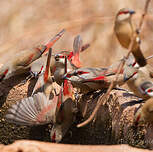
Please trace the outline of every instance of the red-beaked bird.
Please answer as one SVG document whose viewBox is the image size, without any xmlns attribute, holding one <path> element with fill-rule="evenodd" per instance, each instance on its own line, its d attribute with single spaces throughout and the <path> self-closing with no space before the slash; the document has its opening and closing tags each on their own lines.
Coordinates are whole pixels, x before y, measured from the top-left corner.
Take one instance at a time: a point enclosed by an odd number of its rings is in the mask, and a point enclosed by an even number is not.
<svg viewBox="0 0 153 152">
<path fill-rule="evenodd" d="M 62 77 L 63 77 L 65 69 L 65 58 L 66 56 L 68 60 L 67 61 L 67 72 L 71 71 L 71 70 L 79 68 L 81 65 L 79 57 L 79 53 L 83 51 L 89 47 L 89 44 L 87 44 L 83 46 L 82 45 L 82 40 L 80 36 L 76 36 L 74 40 L 73 49 L 73 51 L 72 52 L 64 51 L 60 52 L 56 54 L 55 55 L 55 69 L 53 73 L 54 73 L 54 77 L 56 82 L 57 82 L 60 86 L 63 81 Z"/>
<path fill-rule="evenodd" d="M 72 82 L 73 87 L 77 88 L 83 93 L 87 93 L 87 92 L 101 89 L 105 89 L 108 88 L 112 80 L 114 80 L 116 76 L 117 69 L 114 69 L 116 68 L 112 66 L 109 67 L 111 67 L 110 70 L 108 66 L 108 68 L 80 68 L 69 72 L 65 75 L 64 75 L 63 79 L 66 79 Z M 117 82 L 114 83 L 114 85 L 122 85 L 124 82 L 124 76 L 123 72 L 119 74 Z M 118 66 L 116 67 L 117 68 Z"/>
<path fill-rule="evenodd" d="M 121 9 L 120 9 L 116 16 L 115 20 L 115 24 L 114 29 L 116 36 L 120 43 L 122 47 L 129 49 L 128 48 L 130 43 L 133 35 L 136 30 L 132 22 L 132 16 L 135 12 L 135 11 L 125 8 Z M 140 48 L 140 39 L 141 38 L 137 37 L 134 42 L 134 43 L 132 47 L 132 52 L 135 58 L 137 63 L 142 67 L 146 65 L 147 63 L 144 57 Z"/>
<path fill-rule="evenodd" d="M 23 99 L 19 102 L 15 104 L 10 108 L 9 108 L 7 113 L 5 117 L 7 121 L 13 123 L 21 125 L 29 125 L 29 126 L 46 124 L 48 123 L 52 123 L 53 125 L 51 132 L 51 141 L 56 142 L 60 142 L 71 125 L 74 121 L 77 110 L 74 100 L 74 92 L 71 83 L 66 80 L 64 80 L 64 85 L 61 89 L 55 82 L 50 82 L 49 77 L 50 79 L 48 70 L 50 69 L 49 64 L 50 66 L 51 48 L 48 55 L 47 63 L 45 71 L 42 82 L 39 87 L 35 87 L 37 88 L 41 88 L 40 91 L 45 91 L 43 92 L 39 92 L 30 97 Z M 47 86 L 51 86 L 50 90 L 52 94 L 52 97 L 48 91 Z M 56 88 L 56 94 L 53 88 L 54 86 L 55 88 L 57 85 L 58 89 Z M 56 95 L 58 92 L 59 96 Z M 55 84 L 52 88 L 52 85 Z"/>
<path fill-rule="evenodd" d="M 74 122 L 76 117 L 77 109 L 74 97 L 74 93 L 73 88 L 70 82 L 66 80 L 64 80 L 64 84 L 63 91 L 60 92 L 58 103 L 56 114 L 56 120 L 51 131 L 51 141 L 58 142 L 60 142 L 65 135 L 68 130 L 70 127 Z"/>
<path fill-rule="evenodd" d="M 60 89 L 60 87 L 56 86 L 56 88 L 53 89 L 52 83 L 53 83 L 52 79 L 50 79 L 50 71 L 49 73 L 50 67 L 51 50 L 50 48 L 47 60 L 46 68 L 44 73 L 43 76 L 40 76 L 41 80 L 39 78 L 34 89 L 34 93 L 37 93 L 33 95 L 33 96 L 25 98 L 15 104 L 10 108 L 9 108 L 7 113 L 5 117 L 8 122 L 11 122 L 16 124 L 27 125 L 34 125 L 45 124 L 51 122 L 53 122 L 55 119 L 55 114 L 57 106 L 57 101 L 58 97 L 56 95 L 54 91 L 54 89 L 56 89 L 56 92 L 59 93 Z"/>
<path fill-rule="evenodd" d="M 46 52 L 63 34 L 64 32 L 64 30 L 63 30 L 57 34 L 52 40 L 45 45 L 38 46 L 38 47 L 31 49 L 24 50 L 18 53 L 5 64 L 0 68 L 0 81 L 7 79 L 12 76 L 15 75 L 27 72 L 30 70 L 31 64 L 33 62 L 42 56 L 42 54 Z M 41 65 L 40 68 L 41 70 Z"/>
<path fill-rule="evenodd" d="M 153 98 L 151 98 L 147 100 L 136 112 L 134 118 L 134 123 L 138 124 L 145 123 L 150 122 L 148 123 L 153 123 Z"/>
</svg>

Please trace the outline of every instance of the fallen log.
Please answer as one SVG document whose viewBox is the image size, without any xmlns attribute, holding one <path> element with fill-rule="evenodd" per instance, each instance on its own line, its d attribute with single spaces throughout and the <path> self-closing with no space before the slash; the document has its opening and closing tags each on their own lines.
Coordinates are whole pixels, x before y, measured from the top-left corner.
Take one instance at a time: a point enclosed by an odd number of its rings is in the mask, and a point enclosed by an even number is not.
<svg viewBox="0 0 153 152">
<path fill-rule="evenodd" d="M 70 129 L 66 135 L 63 139 L 61 143 L 74 144 L 91 144 L 89 145 L 106 144 L 110 145 L 113 144 L 129 144 L 133 146 L 144 148 L 153 148 L 153 136 L 152 132 L 153 128 L 151 124 L 147 124 L 140 126 L 135 126 L 133 120 L 135 112 L 139 107 L 143 103 L 138 102 L 138 98 L 132 95 L 125 91 L 117 90 L 113 90 L 110 95 L 105 105 L 101 106 L 101 107 L 97 114 L 96 118 L 91 123 L 86 126 L 78 129 L 75 125 L 81 122 L 88 118 L 93 110 L 101 95 L 102 95 L 107 91 L 103 91 L 97 91 L 87 95 L 83 95 L 78 103 L 78 108 L 83 117 L 78 116 L 78 120 Z M 23 76 L 17 76 L 8 80 L 3 82 L 0 86 L 1 93 L 0 96 L 0 111 L 1 109 L 0 118 L 0 143 L 5 144 L 10 144 L 16 140 L 23 139 L 37 140 L 46 141 L 50 141 L 49 131 L 51 126 L 45 125 L 46 126 L 31 127 L 21 126 L 10 124 L 5 121 L 4 116 L 9 106 L 25 97 L 30 96 L 33 87 L 34 82 L 30 83 L 28 82 L 20 87 L 20 82 L 25 78 L 24 74 Z"/>
</svg>

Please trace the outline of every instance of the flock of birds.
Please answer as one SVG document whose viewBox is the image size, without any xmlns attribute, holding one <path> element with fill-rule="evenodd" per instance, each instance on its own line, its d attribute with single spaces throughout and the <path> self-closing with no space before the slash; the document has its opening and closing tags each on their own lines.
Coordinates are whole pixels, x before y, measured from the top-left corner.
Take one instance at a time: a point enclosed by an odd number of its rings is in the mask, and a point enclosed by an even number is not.
<svg viewBox="0 0 153 152">
<path fill-rule="evenodd" d="M 74 38 L 73 51 L 62 51 L 52 55 L 52 45 L 63 35 L 65 30 L 61 30 L 49 43 L 30 50 L 25 50 L 18 54 L 6 64 L 0 68 L 0 82 L 14 75 L 22 73 L 30 72 L 30 76 L 26 78 L 28 81 L 31 77 L 38 78 L 31 96 L 23 99 L 15 104 L 14 104 L 9 108 L 5 117 L 8 122 L 23 125 L 27 125 L 29 126 L 46 124 L 51 123 L 53 124 L 50 135 L 52 142 L 60 142 L 72 124 L 75 120 L 76 113 L 78 112 L 77 103 L 78 94 L 85 94 L 89 92 L 108 88 L 114 79 L 114 88 L 117 85 L 122 85 L 126 83 L 131 91 L 133 91 L 135 95 L 141 98 L 145 101 L 135 114 L 134 121 L 138 123 L 143 122 L 153 122 L 153 69 L 147 62 L 148 58 L 144 58 L 143 54 L 140 48 L 140 37 L 135 38 L 132 48 L 132 53 L 128 59 L 124 58 L 121 60 L 125 60 L 125 64 L 118 75 L 118 79 L 115 79 L 118 68 L 121 61 L 119 61 L 106 68 L 93 68 L 91 67 L 87 68 L 81 67 L 81 63 L 79 57 L 79 53 L 85 50 L 89 47 L 89 44 L 83 45 L 81 37 L 79 35 Z M 132 35 L 136 30 L 132 23 L 132 17 L 135 12 L 127 8 L 123 8 L 118 12 L 116 16 L 114 30 L 119 41 L 122 47 L 128 48 L 130 44 Z"/>
</svg>

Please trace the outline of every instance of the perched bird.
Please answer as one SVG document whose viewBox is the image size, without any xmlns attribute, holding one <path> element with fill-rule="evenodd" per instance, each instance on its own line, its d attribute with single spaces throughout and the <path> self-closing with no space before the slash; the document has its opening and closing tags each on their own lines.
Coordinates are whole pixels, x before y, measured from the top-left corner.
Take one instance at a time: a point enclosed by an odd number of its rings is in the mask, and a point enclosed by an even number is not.
<svg viewBox="0 0 153 152">
<path fill-rule="evenodd" d="M 96 90 L 100 89 L 104 89 L 108 88 L 111 82 L 115 79 L 116 75 L 117 69 L 115 69 L 115 67 L 111 66 L 110 65 L 110 70 L 108 66 L 108 68 L 81 68 L 71 71 L 64 75 L 64 79 L 70 80 L 73 86 L 73 87 L 77 88 L 81 91 L 79 92 L 85 93 Z M 124 75 L 121 70 L 121 73 L 119 74 L 117 82 L 114 83 L 115 86 L 117 84 L 122 85 L 124 82 Z M 117 68 L 118 66 L 116 67 Z"/>
<path fill-rule="evenodd" d="M 136 124 L 140 124 L 145 122 L 148 123 L 146 122 L 153 123 L 153 98 L 151 98 L 147 100 L 136 112 L 134 118 L 134 123 Z"/>
<path fill-rule="evenodd" d="M 68 51 L 63 51 L 59 52 L 56 54 L 55 55 L 55 64 L 53 72 L 54 77 L 56 82 L 57 82 L 60 86 L 63 81 L 63 79 L 62 78 L 65 72 L 65 58 L 69 59 L 67 61 L 67 72 L 71 71 L 71 70 L 79 68 L 81 65 L 79 57 L 79 53 L 83 51 L 89 47 L 89 45 L 87 44 L 83 46 L 82 45 L 82 40 L 80 36 L 79 35 L 74 38 L 73 49 L 74 50 L 70 52 Z"/>
<path fill-rule="evenodd" d="M 114 63 L 110 66 L 106 68 L 81 68 L 73 70 L 64 75 L 64 79 L 70 80 L 74 88 L 75 87 L 80 89 L 80 92 L 87 92 L 100 89 L 107 89 L 112 81 L 115 80 L 119 65 L 121 61 L 122 60 L 126 60 L 125 63 L 118 76 L 118 79 L 114 82 L 114 86 L 117 85 L 122 85 L 127 82 L 128 84 L 130 80 L 133 80 L 129 78 L 133 78 L 134 79 L 137 74 L 139 66 L 136 66 L 134 57 L 131 54 L 128 59 L 124 59 L 124 58 L 119 61 Z M 146 69 L 146 67 L 142 67 L 141 69 Z M 131 84 L 132 86 L 132 83 Z"/>
<path fill-rule="evenodd" d="M 132 22 L 132 16 L 135 12 L 135 11 L 125 8 L 121 9 L 120 9 L 116 16 L 115 20 L 115 24 L 114 29 L 116 36 L 122 47 L 129 49 L 128 48 L 130 43 L 133 35 L 135 34 L 133 33 L 137 31 L 136 30 Z M 140 39 L 141 38 L 137 37 L 136 38 L 134 41 L 134 43 L 132 47 L 132 52 L 135 58 L 137 63 L 142 67 L 146 65 L 147 63 L 144 57 L 140 48 Z"/>
<path fill-rule="evenodd" d="M 22 51 L 17 54 L 12 58 L 5 64 L 0 68 L 0 81 L 7 79 L 12 76 L 15 75 L 27 72 L 30 70 L 31 64 L 33 62 L 42 56 L 42 54 L 46 52 L 59 38 L 63 35 L 64 31 L 63 29 L 59 34 L 55 36 L 52 40 L 45 45 L 42 45 L 32 49 Z"/>
</svg>

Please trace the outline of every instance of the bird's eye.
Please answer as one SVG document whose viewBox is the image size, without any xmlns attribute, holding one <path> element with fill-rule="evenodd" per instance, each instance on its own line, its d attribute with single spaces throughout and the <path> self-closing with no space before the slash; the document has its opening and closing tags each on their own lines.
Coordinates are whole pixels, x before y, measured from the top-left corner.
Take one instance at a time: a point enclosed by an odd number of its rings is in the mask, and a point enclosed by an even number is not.
<svg viewBox="0 0 153 152">
<path fill-rule="evenodd" d="M 67 74 L 66 77 L 70 78 L 72 76 L 69 74 Z"/>
<path fill-rule="evenodd" d="M 61 54 L 60 58 L 64 58 L 63 54 L 62 56 Z"/>
<path fill-rule="evenodd" d="M 146 92 L 150 92 L 149 93 L 153 92 L 153 89 L 150 89 Z"/>
<path fill-rule="evenodd" d="M 0 82 L 3 80 L 8 72 L 8 70 L 7 68 L 1 76 L 0 74 Z"/>
<path fill-rule="evenodd" d="M 79 76 L 80 75 L 84 73 L 82 71 L 78 71 Z"/>
</svg>

